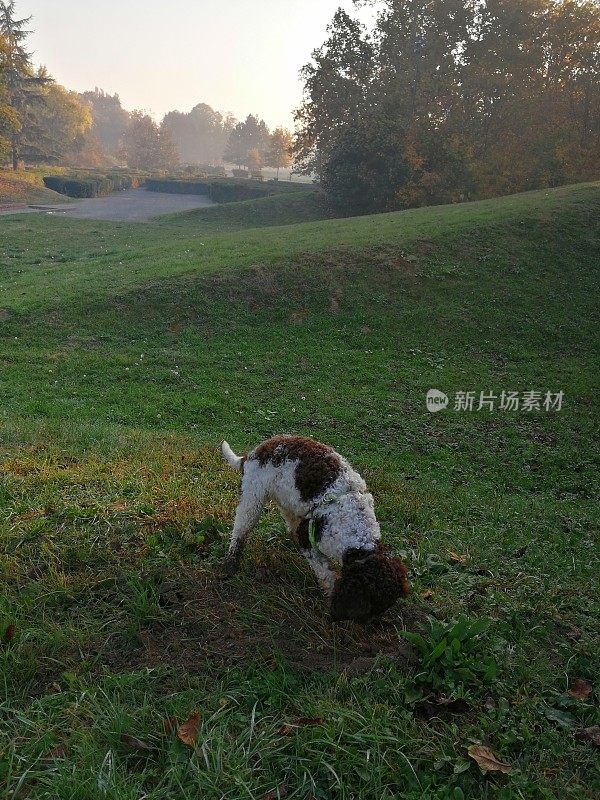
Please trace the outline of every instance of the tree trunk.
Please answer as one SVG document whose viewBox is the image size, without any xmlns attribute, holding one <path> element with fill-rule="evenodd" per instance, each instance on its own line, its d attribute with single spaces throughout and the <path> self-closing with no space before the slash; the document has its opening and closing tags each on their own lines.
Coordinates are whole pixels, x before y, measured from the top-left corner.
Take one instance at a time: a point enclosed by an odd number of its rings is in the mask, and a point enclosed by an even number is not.
<svg viewBox="0 0 600 800">
<path fill-rule="evenodd" d="M 12 159 L 13 171 L 18 171 L 18 139 L 16 135 L 13 135 L 12 140 Z"/>
<path fill-rule="evenodd" d="M 279 169 L 280 169 L 278 165 L 277 170 L 277 182 L 279 179 Z"/>
</svg>

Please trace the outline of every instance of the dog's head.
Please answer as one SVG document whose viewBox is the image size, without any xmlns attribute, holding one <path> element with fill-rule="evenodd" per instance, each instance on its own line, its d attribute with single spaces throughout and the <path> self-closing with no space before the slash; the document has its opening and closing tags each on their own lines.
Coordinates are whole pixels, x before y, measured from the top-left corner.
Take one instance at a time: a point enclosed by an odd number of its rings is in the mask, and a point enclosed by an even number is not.
<svg viewBox="0 0 600 800">
<path fill-rule="evenodd" d="M 336 581 L 332 595 L 330 613 L 332 621 L 352 620 L 363 623 L 374 617 L 381 615 L 401 597 L 406 596 L 410 591 L 406 567 L 399 558 L 386 556 L 381 545 L 375 551 L 349 550 L 344 556 L 341 577 Z"/>
</svg>

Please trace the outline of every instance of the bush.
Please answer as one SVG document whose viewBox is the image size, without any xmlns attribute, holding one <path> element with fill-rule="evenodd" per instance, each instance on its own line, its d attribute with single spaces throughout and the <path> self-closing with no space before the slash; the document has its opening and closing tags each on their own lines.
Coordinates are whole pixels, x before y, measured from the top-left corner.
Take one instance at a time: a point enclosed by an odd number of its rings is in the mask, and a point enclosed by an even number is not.
<svg viewBox="0 0 600 800">
<path fill-rule="evenodd" d="M 139 187 L 143 180 L 141 176 L 128 173 L 109 173 L 111 174 L 57 175 L 45 176 L 43 179 L 45 187 L 61 194 L 74 198 L 93 198 L 108 195 L 116 191 L 128 190 Z"/>
<path fill-rule="evenodd" d="M 296 192 L 308 189 L 315 190 L 312 185 L 286 182 L 272 183 L 264 183 L 260 181 L 247 179 L 242 182 L 229 179 L 195 181 L 191 180 L 151 178 L 146 180 L 145 186 L 148 190 L 158 192 L 189 194 L 206 195 L 216 203 L 225 203 L 242 201 L 261 198 L 291 191 Z"/>
<path fill-rule="evenodd" d="M 145 183 L 146 189 L 156 192 L 161 192 L 179 194 L 206 195 L 210 195 L 210 183 L 205 180 L 162 179 L 152 178 L 148 178 Z"/>
</svg>

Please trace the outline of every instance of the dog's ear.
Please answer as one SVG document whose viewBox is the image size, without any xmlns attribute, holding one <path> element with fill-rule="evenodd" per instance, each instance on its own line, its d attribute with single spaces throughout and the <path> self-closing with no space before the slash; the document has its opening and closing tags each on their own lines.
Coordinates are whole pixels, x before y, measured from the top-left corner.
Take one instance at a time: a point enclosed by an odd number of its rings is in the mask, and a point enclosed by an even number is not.
<svg viewBox="0 0 600 800">
<path fill-rule="evenodd" d="M 411 593 L 411 587 L 408 578 L 408 571 L 405 565 L 399 557 L 391 557 L 386 559 L 392 574 L 392 579 L 396 584 L 400 597 L 406 596 Z"/>
<path fill-rule="evenodd" d="M 374 615 L 380 615 L 392 607 L 397 600 L 410 592 L 410 586 L 406 567 L 398 557 L 387 557 L 380 552 L 372 561 L 369 566 L 371 594 L 371 601 Z"/>
<path fill-rule="evenodd" d="M 373 614 L 369 593 L 363 581 L 343 572 L 341 577 L 336 581 L 331 599 L 330 614 L 331 620 L 335 622 L 350 620 L 358 622 L 366 622 Z"/>
</svg>

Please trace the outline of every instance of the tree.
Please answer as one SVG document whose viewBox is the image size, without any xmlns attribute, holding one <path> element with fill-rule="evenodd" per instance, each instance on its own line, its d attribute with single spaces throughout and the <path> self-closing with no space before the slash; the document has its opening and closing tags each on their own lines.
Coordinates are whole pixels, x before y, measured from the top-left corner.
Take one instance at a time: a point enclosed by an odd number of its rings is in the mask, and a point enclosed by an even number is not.
<svg viewBox="0 0 600 800">
<path fill-rule="evenodd" d="M 76 153 L 82 149 L 86 140 L 86 135 L 92 127 L 92 116 L 89 107 L 81 101 L 77 93 L 69 91 L 57 84 L 53 83 L 43 90 L 43 101 L 32 108 L 24 117 L 22 123 L 21 151 L 28 161 L 34 163 L 60 162 L 67 153 Z"/>
<path fill-rule="evenodd" d="M 257 150 L 262 161 L 268 152 L 270 139 L 269 129 L 264 121 L 253 115 L 249 115 L 244 122 L 238 123 L 231 132 L 223 156 L 226 161 L 237 164 L 240 169 L 242 165 L 247 165 L 249 150 Z"/>
<path fill-rule="evenodd" d="M 127 162 L 130 167 L 146 171 L 168 171 L 174 168 L 179 162 L 178 155 L 170 133 L 167 129 L 159 128 L 150 116 L 141 111 L 135 111 L 131 113 L 130 123 L 124 137 L 124 145 L 127 155 Z"/>
<path fill-rule="evenodd" d="M 106 152 L 110 154 L 115 154 L 129 124 L 130 114 L 122 108 L 121 102 L 118 94 L 112 95 L 108 94 L 101 89 L 96 88 L 92 91 L 87 91 L 81 94 L 82 100 L 89 105 L 93 119 L 92 134 Z"/>
<path fill-rule="evenodd" d="M 188 113 L 173 111 L 164 116 L 162 125 L 170 131 L 182 161 L 191 164 L 201 164 L 215 166 L 222 163 L 223 153 L 232 130 L 235 125 L 235 120 L 230 114 L 224 115 L 214 110 L 208 105 L 204 103 L 199 103 Z"/>
<path fill-rule="evenodd" d="M 5 81 L 6 63 L 9 51 L 9 46 L 7 41 L 4 36 L 0 35 L 0 164 L 5 162 L 11 151 L 11 143 L 13 134 L 19 127 L 19 123 L 18 118 L 11 105 L 9 93 Z"/>
<path fill-rule="evenodd" d="M 227 162 L 236 164 L 241 169 L 242 164 L 244 164 L 248 150 L 244 134 L 244 123 L 240 122 L 235 125 L 229 136 L 223 155 L 223 159 Z"/>
<path fill-rule="evenodd" d="M 296 131 L 294 150 L 296 171 L 302 174 L 316 174 L 320 177 L 322 169 L 341 132 L 353 126 L 368 105 L 369 90 L 377 70 L 375 47 L 361 25 L 340 8 L 336 13 L 328 29 L 329 37 L 323 46 L 313 52 L 313 61 L 304 67 L 301 74 L 304 80 L 304 101 L 295 113 Z"/>
<path fill-rule="evenodd" d="M 293 162 L 292 150 L 293 146 L 293 138 L 291 132 L 286 128 L 278 127 L 271 133 L 269 150 L 266 161 L 267 165 L 277 169 L 277 181 L 279 178 L 279 170 L 282 168 L 287 168 L 291 166 Z"/>
<path fill-rule="evenodd" d="M 313 61 L 304 68 L 305 97 L 296 114 L 295 156 L 298 167 L 307 174 L 317 173 L 330 196 L 348 211 L 388 210 L 429 203 L 455 201 L 599 177 L 600 171 L 600 5 L 592 0 L 378 0 L 379 13 L 371 34 L 341 9 L 335 14 L 325 44 L 313 53 Z"/>
<path fill-rule="evenodd" d="M 34 74 L 30 54 L 25 48 L 25 41 L 31 32 L 26 28 L 32 17 L 19 20 L 15 19 L 15 3 L 11 2 L 0 2 L 0 34 L 4 37 L 5 49 L 2 55 L 3 60 L 1 65 L 8 101 L 12 114 L 11 148 L 13 170 L 18 168 L 24 123 L 26 115 L 43 100 L 40 90 L 51 82 L 51 79 L 43 69 Z"/>
<path fill-rule="evenodd" d="M 261 154 L 257 148 L 252 148 L 247 152 L 246 161 L 246 165 L 250 171 L 257 171 L 261 169 L 263 162 Z"/>
<path fill-rule="evenodd" d="M 170 130 L 163 123 L 160 127 L 159 132 L 159 140 L 160 162 L 158 169 L 168 172 L 174 170 L 181 162 L 180 156 L 176 145 Z"/>
</svg>

